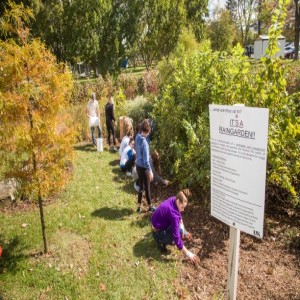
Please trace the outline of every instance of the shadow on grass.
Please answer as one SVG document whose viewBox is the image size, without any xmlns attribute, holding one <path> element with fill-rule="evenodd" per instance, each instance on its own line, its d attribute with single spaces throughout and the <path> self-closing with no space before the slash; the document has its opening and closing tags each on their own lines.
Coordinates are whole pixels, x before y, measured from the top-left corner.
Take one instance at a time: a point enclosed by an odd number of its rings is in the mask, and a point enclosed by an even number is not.
<svg viewBox="0 0 300 300">
<path fill-rule="evenodd" d="M 23 255 L 22 252 L 25 248 L 25 247 L 21 248 L 19 247 L 20 243 L 20 241 L 18 237 L 14 237 L 9 243 L 9 244 L 5 243 L 3 239 L 0 238 L 0 245 L 2 246 L 3 250 L 2 256 L 0 258 L 0 274 L 9 272 L 10 273 L 15 274 L 18 270 L 19 272 L 19 263 L 29 257 L 27 255 Z M 0 298 L 1 300 L 1 296 L 0 294 Z"/>
<path fill-rule="evenodd" d="M 159 250 L 155 241 L 152 236 L 151 232 L 147 233 L 144 238 L 136 243 L 133 248 L 133 252 L 136 257 L 142 257 L 150 259 L 152 258 L 152 259 L 163 262 L 171 262 L 177 260 L 173 258 L 163 255 L 160 250 Z"/>
<path fill-rule="evenodd" d="M 103 207 L 105 208 L 98 209 L 91 213 L 92 218 L 93 217 L 97 217 L 102 218 L 108 220 L 122 220 L 127 217 L 131 215 L 133 212 L 133 210 L 131 209 L 126 208 L 120 209 L 107 207 Z"/>
<path fill-rule="evenodd" d="M 130 225 L 133 226 L 141 228 L 143 228 L 150 225 L 151 224 L 150 217 L 151 219 L 150 214 L 146 213 L 147 214 L 139 215 L 138 216 L 134 221 L 132 221 Z"/>
<path fill-rule="evenodd" d="M 120 160 L 118 159 L 115 160 L 109 162 L 110 167 L 111 166 L 119 166 Z"/>
<path fill-rule="evenodd" d="M 75 150 L 89 152 L 96 152 L 96 148 L 92 145 L 94 144 L 78 144 L 80 145 L 75 145 L 74 148 Z"/>
</svg>

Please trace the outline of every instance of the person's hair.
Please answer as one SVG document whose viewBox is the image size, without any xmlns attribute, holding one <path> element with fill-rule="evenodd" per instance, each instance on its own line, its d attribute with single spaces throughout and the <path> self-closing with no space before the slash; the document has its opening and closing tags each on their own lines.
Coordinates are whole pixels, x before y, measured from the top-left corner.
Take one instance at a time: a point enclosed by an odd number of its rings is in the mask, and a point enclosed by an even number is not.
<svg viewBox="0 0 300 300">
<path fill-rule="evenodd" d="M 110 104 L 114 104 L 114 100 L 112 95 L 109 95 L 108 97 L 108 101 Z"/>
<path fill-rule="evenodd" d="M 129 130 L 126 135 L 129 136 L 127 137 L 133 136 L 133 131 L 131 130 Z"/>
<path fill-rule="evenodd" d="M 146 133 L 147 134 L 150 132 L 151 128 L 148 120 L 147 119 L 143 120 L 143 121 L 140 126 L 140 129 L 141 131 Z"/>
<path fill-rule="evenodd" d="M 131 138 L 130 137 L 129 144 L 131 144 L 131 142 L 135 141 L 133 140 L 135 139 Z"/>
<path fill-rule="evenodd" d="M 94 92 L 91 93 L 91 97 L 94 101 L 96 98 L 96 93 Z"/>
<path fill-rule="evenodd" d="M 183 190 L 177 193 L 179 194 L 176 195 L 176 199 L 178 199 L 180 203 L 186 203 L 188 202 L 188 198 L 191 194 L 189 190 L 190 189 L 185 189 Z"/>
<path fill-rule="evenodd" d="M 160 159 L 159 154 L 156 149 L 151 153 L 152 162 L 153 160 L 153 165 L 155 169 L 159 174 L 160 172 Z"/>
</svg>

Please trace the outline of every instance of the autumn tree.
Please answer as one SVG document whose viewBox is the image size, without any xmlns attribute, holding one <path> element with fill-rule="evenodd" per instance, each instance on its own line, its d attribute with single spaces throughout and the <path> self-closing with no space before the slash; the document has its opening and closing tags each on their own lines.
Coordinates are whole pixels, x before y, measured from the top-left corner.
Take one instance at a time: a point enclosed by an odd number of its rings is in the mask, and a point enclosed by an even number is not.
<svg viewBox="0 0 300 300">
<path fill-rule="evenodd" d="M 65 110 L 68 104 L 68 97 L 72 88 L 72 78 L 64 65 L 56 63 L 56 59 L 39 40 L 30 38 L 26 23 L 30 15 L 30 11 L 26 10 L 23 5 L 17 5 L 9 2 L 10 10 L 6 10 L 1 22 L 2 32 L 16 35 L 18 38 L 8 38 L 4 41 L 0 41 L 0 114 L 1 118 L 0 127 L 0 158 L 5 167 L 4 178 L 14 178 L 18 184 L 19 191 L 31 199 L 38 200 L 45 253 L 48 252 L 43 207 L 43 199 L 49 195 L 61 189 L 69 177 L 68 167 L 73 155 L 74 130 L 68 126 L 68 116 Z"/>
</svg>

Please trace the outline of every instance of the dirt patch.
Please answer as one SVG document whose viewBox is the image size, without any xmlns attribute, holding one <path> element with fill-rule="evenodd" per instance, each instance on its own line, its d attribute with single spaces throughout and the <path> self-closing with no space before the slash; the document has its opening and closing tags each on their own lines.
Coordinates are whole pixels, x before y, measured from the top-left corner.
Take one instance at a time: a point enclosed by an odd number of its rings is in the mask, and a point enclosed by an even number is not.
<svg viewBox="0 0 300 300">
<path fill-rule="evenodd" d="M 239 267 L 238 288 L 237 299 L 250 300 L 254 299 L 287 300 L 300 300 L 300 208 L 295 210 L 290 208 L 290 203 L 286 206 L 282 203 L 270 204 L 270 201 L 266 208 L 265 215 L 264 238 L 260 240 L 246 234 L 241 234 Z M 199 200 L 194 199 L 183 214 L 183 219 L 187 229 L 193 234 L 193 240 L 184 244 L 200 257 L 200 263 L 196 266 L 191 265 L 185 258 L 179 276 L 173 284 L 177 295 L 181 299 L 226 299 L 227 271 L 227 265 L 229 242 L 229 227 L 210 215 L 209 205 L 199 204 Z M 151 186 L 152 197 L 157 204 L 178 192 L 174 185 L 169 187 Z"/>
<path fill-rule="evenodd" d="M 88 270 L 88 265 L 90 254 L 90 244 L 88 239 L 75 233 L 65 230 L 60 229 L 52 238 L 49 253 L 45 258 L 45 262 L 49 268 L 54 268 L 58 271 L 64 273 L 72 273 L 80 277 L 86 274 Z"/>
</svg>

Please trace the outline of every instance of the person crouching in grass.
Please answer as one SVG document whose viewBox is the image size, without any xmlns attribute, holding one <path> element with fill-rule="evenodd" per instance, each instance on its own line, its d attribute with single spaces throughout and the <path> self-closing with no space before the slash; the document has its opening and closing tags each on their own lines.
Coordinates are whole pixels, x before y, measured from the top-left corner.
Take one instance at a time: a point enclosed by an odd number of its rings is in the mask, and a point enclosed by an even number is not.
<svg viewBox="0 0 300 300">
<path fill-rule="evenodd" d="M 123 172 L 126 172 L 127 177 L 128 176 L 132 176 L 132 168 L 134 167 L 135 163 L 136 156 L 134 148 L 134 145 L 135 143 L 133 138 L 130 138 L 128 146 L 126 146 L 122 153 L 120 161 L 120 167 Z"/>
<path fill-rule="evenodd" d="M 191 252 L 185 247 L 183 243 L 182 238 L 191 239 L 191 234 L 186 231 L 182 219 L 181 212 L 183 212 L 188 202 L 187 198 L 190 194 L 189 189 L 184 189 L 186 190 L 181 191 L 175 196 L 170 197 L 166 200 L 161 203 L 153 214 L 151 218 L 152 228 L 152 234 L 159 247 L 163 251 L 165 251 L 167 245 L 171 245 L 174 243 L 177 247 L 180 250 L 189 258 L 191 262 L 195 263 L 199 260 L 197 256 Z"/>
</svg>

